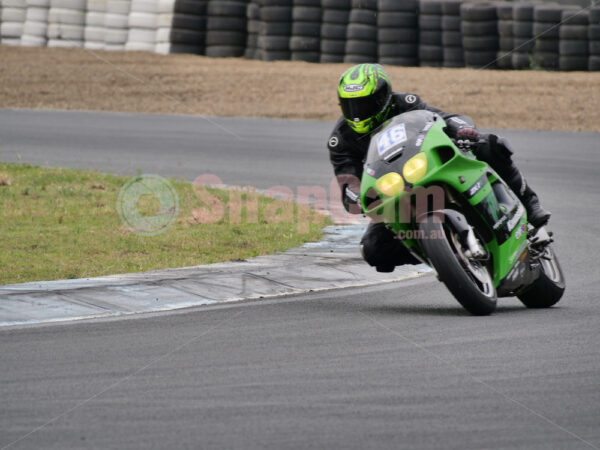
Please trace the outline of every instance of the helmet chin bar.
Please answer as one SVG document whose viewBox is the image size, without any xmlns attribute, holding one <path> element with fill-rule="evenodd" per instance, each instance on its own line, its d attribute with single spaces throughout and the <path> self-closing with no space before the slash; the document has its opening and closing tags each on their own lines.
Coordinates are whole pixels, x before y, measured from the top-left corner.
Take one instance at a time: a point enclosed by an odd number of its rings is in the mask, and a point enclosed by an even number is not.
<svg viewBox="0 0 600 450">
<path fill-rule="evenodd" d="M 346 119 L 348 126 L 355 132 L 359 134 L 366 134 L 370 132 L 374 129 L 374 122 L 373 118 L 369 118 L 362 121 L 357 122 L 350 120 Z"/>
</svg>

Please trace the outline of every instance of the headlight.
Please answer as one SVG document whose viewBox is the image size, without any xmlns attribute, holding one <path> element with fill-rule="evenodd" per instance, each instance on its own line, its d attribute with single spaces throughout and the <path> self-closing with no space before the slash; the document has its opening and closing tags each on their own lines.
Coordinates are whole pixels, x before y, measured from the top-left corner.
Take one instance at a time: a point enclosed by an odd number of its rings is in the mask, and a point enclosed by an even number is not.
<svg viewBox="0 0 600 450">
<path fill-rule="evenodd" d="M 403 168 L 403 174 L 405 179 L 410 183 L 416 183 L 422 179 L 426 175 L 427 171 L 427 159 L 426 154 L 421 152 L 416 155 L 410 159 L 406 162 Z"/>
<path fill-rule="evenodd" d="M 401 193 L 404 189 L 404 181 L 401 175 L 395 172 L 390 172 L 377 179 L 375 185 L 376 189 L 383 194 L 390 197 L 393 197 Z"/>
</svg>

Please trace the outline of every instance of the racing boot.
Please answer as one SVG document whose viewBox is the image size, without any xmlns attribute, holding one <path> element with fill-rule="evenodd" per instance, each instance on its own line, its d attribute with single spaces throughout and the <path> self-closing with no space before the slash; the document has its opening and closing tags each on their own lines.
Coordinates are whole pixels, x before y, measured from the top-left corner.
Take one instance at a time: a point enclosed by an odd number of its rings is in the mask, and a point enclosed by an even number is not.
<svg viewBox="0 0 600 450">
<path fill-rule="evenodd" d="M 475 153 L 478 159 L 485 161 L 500 175 L 525 206 L 527 213 L 529 222 L 536 228 L 543 226 L 547 223 L 551 215 L 551 213 L 541 207 L 538 197 L 534 191 L 529 187 L 524 178 L 512 160 L 513 151 L 508 141 L 493 134 L 482 135 L 483 139 L 482 144 L 478 146 Z"/>
<path fill-rule="evenodd" d="M 540 205 L 539 198 L 531 188 L 528 185 L 524 195 L 519 197 L 526 209 L 529 223 L 531 223 L 535 228 L 539 228 L 547 224 L 551 216 L 551 212 L 546 210 Z"/>
<path fill-rule="evenodd" d="M 548 223 L 551 213 L 543 208 L 536 193 L 531 188 L 518 170 L 516 170 L 513 176 L 506 181 L 509 186 L 517 196 L 526 208 L 528 218 L 528 222 L 536 228 L 540 228 Z"/>
</svg>

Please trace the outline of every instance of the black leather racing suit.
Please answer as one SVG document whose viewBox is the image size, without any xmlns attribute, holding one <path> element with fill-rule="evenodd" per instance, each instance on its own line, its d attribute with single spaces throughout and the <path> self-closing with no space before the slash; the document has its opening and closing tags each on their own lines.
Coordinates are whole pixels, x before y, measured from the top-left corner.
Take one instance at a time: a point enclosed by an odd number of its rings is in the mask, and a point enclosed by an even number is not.
<svg viewBox="0 0 600 450">
<path fill-rule="evenodd" d="M 333 130 L 328 142 L 331 163 L 342 192 L 342 197 L 345 208 L 351 213 L 360 214 L 362 208 L 345 195 L 347 186 L 354 193 L 360 193 L 360 181 L 370 140 L 370 134 L 361 135 L 354 132 L 347 124 L 343 117 L 339 118 Z M 366 262 L 384 271 L 390 271 L 397 265 L 419 263 L 386 227 L 384 223 L 370 223 L 361 240 L 361 251 Z M 520 198 L 533 194 L 511 159 L 512 151 L 505 140 L 492 134 L 481 134 L 480 144 L 474 150 L 477 158 L 488 163 L 507 183 Z M 447 113 L 424 102 L 417 95 L 408 93 L 393 93 L 392 108 L 389 118 L 411 110 L 426 110 L 438 113 L 448 124 L 447 132 L 452 138 L 457 130 L 463 126 L 476 127 L 468 116 Z"/>
</svg>

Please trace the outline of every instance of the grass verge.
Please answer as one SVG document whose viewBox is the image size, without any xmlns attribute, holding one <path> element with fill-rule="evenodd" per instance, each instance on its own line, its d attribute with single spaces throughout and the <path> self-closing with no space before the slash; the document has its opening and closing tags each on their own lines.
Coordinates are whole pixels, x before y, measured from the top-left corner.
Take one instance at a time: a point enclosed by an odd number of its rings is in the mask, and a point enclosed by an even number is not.
<svg viewBox="0 0 600 450">
<path fill-rule="evenodd" d="M 178 199 L 177 215 L 172 207 L 166 214 L 175 220 L 165 232 L 148 237 L 137 232 L 131 221 L 127 227 L 118 214 L 118 205 L 126 216 L 131 214 L 131 206 L 137 215 L 137 225 L 146 218 L 162 220 L 164 203 L 159 196 L 143 191 L 120 197 L 119 193 L 130 179 L 88 171 L 40 168 L 28 165 L 0 163 L 0 284 L 45 280 L 80 278 L 174 267 L 180 267 L 243 259 L 294 247 L 320 238 L 328 219 L 304 206 L 296 205 L 290 200 L 268 198 L 252 192 L 212 189 L 177 180 L 168 180 Z M 128 201 L 129 209 L 123 206 Z"/>
</svg>

